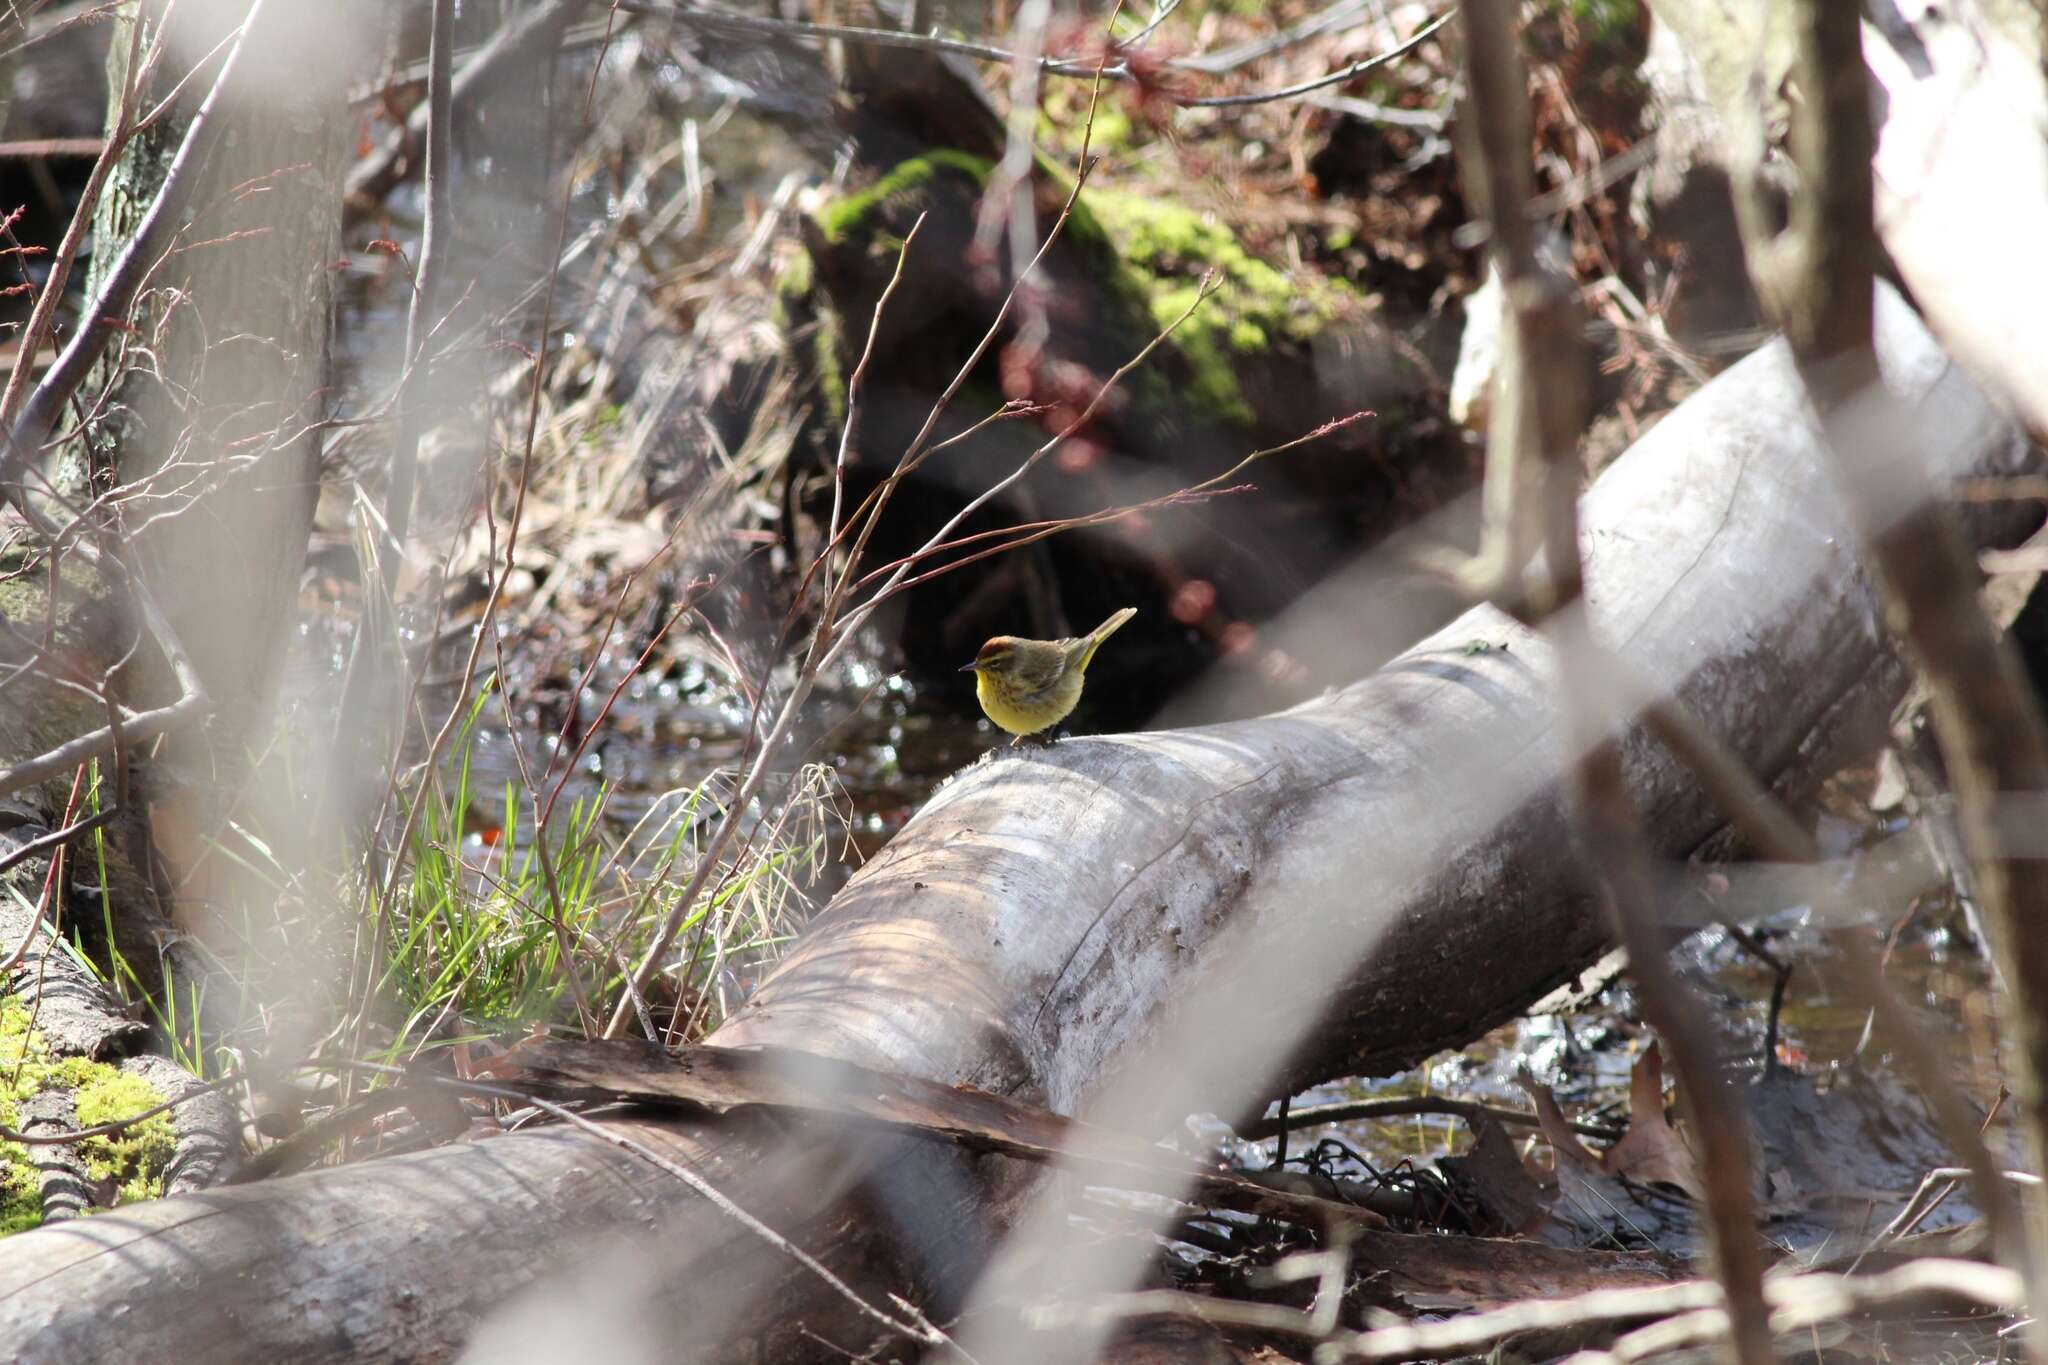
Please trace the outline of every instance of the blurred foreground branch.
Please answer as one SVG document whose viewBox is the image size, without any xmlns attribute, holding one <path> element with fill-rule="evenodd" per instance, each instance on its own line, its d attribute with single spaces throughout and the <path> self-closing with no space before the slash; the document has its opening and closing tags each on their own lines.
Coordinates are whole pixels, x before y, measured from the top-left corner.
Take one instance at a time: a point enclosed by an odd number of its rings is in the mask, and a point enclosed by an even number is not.
<svg viewBox="0 0 2048 1365">
<path fill-rule="evenodd" d="M 1951 778 L 1977 893 L 2012 1002 L 2010 1025 L 2017 1044 L 2015 1081 L 2036 1170 L 2048 1168 L 2048 866 L 1997 815 L 2002 796 L 2048 791 L 2048 735 L 2019 665 L 1978 602 L 1976 562 L 1929 468 L 1940 428 L 1880 369 L 1873 299 L 1880 252 L 1873 215 L 1873 126 L 1859 12 L 1824 0 L 1804 0 L 1796 9 L 1791 73 L 1803 94 L 1793 112 L 1790 145 L 1801 176 L 1786 229 L 1776 233 L 1761 181 L 1765 149 L 1756 128 L 1734 154 L 1748 173 L 1736 178 L 1738 216 L 1757 289 L 1784 331 L 1859 532 L 1868 547 L 1888 623 L 1928 682 L 1935 730 Z M 2036 1204 L 2028 1221 L 2037 1302 L 2048 1266 L 2048 1210 Z M 2033 1330 L 2036 1349 L 2048 1348 L 2048 1317 Z M 1999 1248 L 2010 1264 L 2025 1264 L 2020 1247 Z"/>
<path fill-rule="evenodd" d="M 1464 154 L 1466 178 L 1491 225 L 1492 261 L 1506 299 L 1505 351 L 1489 438 L 1487 492 L 1492 561 L 1479 562 L 1488 592 L 1519 585 L 1527 561 L 1540 545 L 1544 560 L 1531 603 L 1556 640 L 1569 750 L 1578 756 L 1571 781 L 1575 816 L 1616 935 L 1626 948 L 1640 1009 L 1668 1050 L 1679 1078 L 1679 1099 L 1698 1145 L 1712 1268 L 1725 1297 L 1729 1359 L 1744 1365 L 1765 1365 L 1774 1359 L 1762 1289 L 1763 1260 L 1750 1181 L 1753 1157 L 1747 1098 L 1719 1073 L 1717 1044 L 1703 1004 L 1672 967 L 1639 811 L 1625 771 L 1613 720 L 1619 709 L 1604 682 L 1615 671 L 1591 625 L 1582 589 L 1578 446 L 1587 418 L 1589 368 L 1573 288 L 1540 266 L 1523 206 L 1530 198 L 1528 81 L 1508 5 L 1501 0 L 1463 0 L 1471 133 Z"/>
<path fill-rule="evenodd" d="M 520 13 L 454 73 L 445 107 L 458 109 L 481 97 L 499 82 L 511 78 L 524 64 L 538 62 L 553 49 L 590 0 L 544 0 Z M 435 117 L 435 100 L 423 100 L 409 114 L 403 126 L 391 130 L 375 148 L 356 162 L 347 174 L 342 195 L 349 212 L 360 214 L 374 210 L 415 162 L 415 151 L 428 143 L 429 122 Z"/>
</svg>

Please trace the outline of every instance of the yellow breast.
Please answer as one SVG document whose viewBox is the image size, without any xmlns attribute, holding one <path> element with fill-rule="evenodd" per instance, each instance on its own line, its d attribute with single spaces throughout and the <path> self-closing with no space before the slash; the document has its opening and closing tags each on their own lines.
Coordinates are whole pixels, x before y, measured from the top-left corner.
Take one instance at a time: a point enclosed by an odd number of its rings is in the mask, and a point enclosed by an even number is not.
<svg viewBox="0 0 2048 1365">
<path fill-rule="evenodd" d="M 985 714 L 1000 728 L 1014 735 L 1034 734 L 1059 722 L 1072 712 L 1081 695 L 1083 679 L 1079 670 L 1069 668 L 1051 687 L 1041 692 L 1022 695 L 1013 694 L 1001 678 L 986 670 L 977 670 L 977 695 Z"/>
</svg>

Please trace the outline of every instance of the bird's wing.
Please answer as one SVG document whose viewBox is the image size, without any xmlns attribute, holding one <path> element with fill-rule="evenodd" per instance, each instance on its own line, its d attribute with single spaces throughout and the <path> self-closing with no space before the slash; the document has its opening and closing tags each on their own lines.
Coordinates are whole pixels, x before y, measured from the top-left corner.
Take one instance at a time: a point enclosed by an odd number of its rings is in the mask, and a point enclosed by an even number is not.
<svg viewBox="0 0 2048 1365">
<path fill-rule="evenodd" d="M 1086 641 L 1067 640 L 1057 642 L 1060 651 L 1055 653 L 1048 651 L 1042 660 L 1036 658 L 1023 662 L 1018 671 L 1018 681 L 1023 688 L 1034 694 L 1043 692 L 1053 687 L 1065 673 L 1075 656 L 1074 649 Z"/>
</svg>

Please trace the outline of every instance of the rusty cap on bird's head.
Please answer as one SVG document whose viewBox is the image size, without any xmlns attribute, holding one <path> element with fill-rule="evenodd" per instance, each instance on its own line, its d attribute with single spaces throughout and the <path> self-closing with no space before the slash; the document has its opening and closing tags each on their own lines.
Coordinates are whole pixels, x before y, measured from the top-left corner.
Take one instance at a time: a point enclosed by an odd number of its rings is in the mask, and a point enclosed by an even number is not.
<svg viewBox="0 0 2048 1365">
<path fill-rule="evenodd" d="M 1000 636 L 988 639 L 980 648 L 974 661 L 961 667 L 959 671 L 971 672 L 1000 663 L 1011 653 L 1012 646 L 1016 644 L 1016 637 Z"/>
</svg>

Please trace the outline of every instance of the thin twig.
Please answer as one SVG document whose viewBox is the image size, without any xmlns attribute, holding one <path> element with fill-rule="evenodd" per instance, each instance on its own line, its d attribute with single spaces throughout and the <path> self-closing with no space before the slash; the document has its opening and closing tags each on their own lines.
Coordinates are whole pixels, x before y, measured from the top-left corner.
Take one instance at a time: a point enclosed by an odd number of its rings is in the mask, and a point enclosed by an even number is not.
<svg viewBox="0 0 2048 1365">
<path fill-rule="evenodd" d="M 115 322 L 127 309 L 169 238 L 183 222 L 184 210 L 204 165 L 227 128 L 222 109 L 242 67 L 248 39 L 266 12 L 266 0 L 254 0 L 217 79 L 189 124 L 152 203 L 104 279 L 99 296 L 85 310 L 64 349 L 34 389 L 8 428 L 9 448 L 0 452 L 0 491 L 13 491 L 20 500 L 27 501 L 18 488 L 27 464 L 36 457 L 55 426 L 60 413 L 118 331 Z"/>
<path fill-rule="evenodd" d="M 1176 103 L 1188 107 L 1241 107 L 1290 99 L 1332 86 L 1344 84 L 1369 71 L 1406 55 L 1431 38 L 1457 15 L 1458 9 L 1447 9 L 1421 28 L 1409 39 L 1384 53 L 1352 63 L 1342 70 L 1281 88 L 1228 96 L 1182 97 L 1167 96 Z"/>
<path fill-rule="evenodd" d="M 104 0 L 104 3 L 90 6 L 47 26 L 40 32 L 32 33 L 14 46 L 0 50 L 0 62 L 9 62 L 24 51 L 57 37 L 75 27 L 115 17 L 126 0 Z M 40 8 L 32 5 L 31 9 Z"/>
<path fill-rule="evenodd" d="M 131 1116 L 85 1129 L 54 1133 L 27 1134 L 0 1125 L 0 1139 L 29 1146 L 70 1144 L 97 1137 L 115 1136 L 140 1123 L 196 1098 L 217 1092 L 241 1081 L 244 1073 L 236 1070 L 212 1081 L 203 1083 L 175 1098 L 161 1102 Z"/>
<path fill-rule="evenodd" d="M 880 295 L 871 316 L 868 336 L 858 361 L 848 381 L 846 401 L 846 417 L 835 457 L 833 499 L 827 538 L 828 545 L 839 541 L 847 457 L 857 438 L 861 410 L 859 398 L 888 304 L 901 282 L 911 246 L 928 217 L 921 211 L 901 243 L 892 275 Z"/>
<path fill-rule="evenodd" d="M 426 141 L 424 167 L 425 220 L 420 241 L 405 336 L 402 374 L 395 400 L 395 447 L 384 518 L 394 554 L 402 558 L 408 533 L 417 472 L 421 417 L 417 396 L 426 337 L 438 291 L 448 224 L 451 166 L 451 53 L 453 45 L 453 0 L 432 0 Z"/>
<path fill-rule="evenodd" d="M 1283 1120 L 1287 1129 L 1348 1122 L 1410 1116 L 1439 1114 L 1463 1119 L 1475 1123 L 1487 1121 L 1526 1127 L 1540 1127 L 1540 1119 L 1534 1113 L 1442 1097 L 1414 1097 L 1333 1103 L 1292 1109 L 1287 1115 L 1250 1121 L 1236 1130 L 1241 1140 L 1261 1141 L 1280 1133 Z M 1581 1135 L 1612 1141 L 1620 1138 L 1624 1130 L 1612 1125 L 1576 1119 L 1570 1126 Z"/>
</svg>

